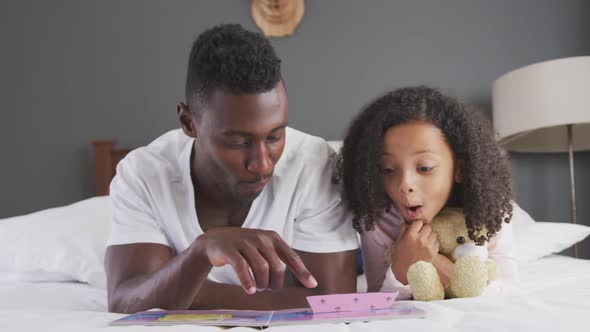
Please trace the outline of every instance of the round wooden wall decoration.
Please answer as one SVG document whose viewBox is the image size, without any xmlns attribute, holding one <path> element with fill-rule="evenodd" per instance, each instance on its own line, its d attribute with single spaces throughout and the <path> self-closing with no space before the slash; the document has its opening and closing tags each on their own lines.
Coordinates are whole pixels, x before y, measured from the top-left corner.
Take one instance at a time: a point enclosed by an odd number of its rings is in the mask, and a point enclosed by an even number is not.
<svg viewBox="0 0 590 332">
<path fill-rule="evenodd" d="M 252 0 L 251 5 L 251 13 L 254 21 L 267 37 L 280 37 L 292 35 L 302 19 L 304 12 L 304 0 Z"/>
</svg>

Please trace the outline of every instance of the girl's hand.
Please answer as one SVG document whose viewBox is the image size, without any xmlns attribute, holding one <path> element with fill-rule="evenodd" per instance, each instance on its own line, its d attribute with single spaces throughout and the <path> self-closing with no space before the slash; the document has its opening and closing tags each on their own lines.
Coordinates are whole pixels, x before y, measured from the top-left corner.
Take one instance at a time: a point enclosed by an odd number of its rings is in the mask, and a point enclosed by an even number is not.
<svg viewBox="0 0 590 332">
<path fill-rule="evenodd" d="M 439 242 L 436 235 L 432 230 L 431 226 L 427 225 L 420 221 L 416 221 L 409 225 L 405 224 L 401 226 L 399 235 L 397 240 L 395 253 L 392 258 L 392 270 L 397 280 L 404 284 L 407 284 L 407 271 L 411 265 L 419 261 L 432 262 L 438 253 L 439 247 Z"/>
</svg>

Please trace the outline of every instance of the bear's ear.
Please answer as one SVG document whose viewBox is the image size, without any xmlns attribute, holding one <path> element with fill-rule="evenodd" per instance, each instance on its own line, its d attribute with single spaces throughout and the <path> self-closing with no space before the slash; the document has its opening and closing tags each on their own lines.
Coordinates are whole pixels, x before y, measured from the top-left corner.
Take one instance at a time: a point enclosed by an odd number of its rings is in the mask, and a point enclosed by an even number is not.
<svg viewBox="0 0 590 332">
<path fill-rule="evenodd" d="M 461 183 L 463 182 L 462 169 L 462 162 L 459 160 L 458 159 L 455 165 L 454 176 L 454 181 L 457 183 Z"/>
</svg>

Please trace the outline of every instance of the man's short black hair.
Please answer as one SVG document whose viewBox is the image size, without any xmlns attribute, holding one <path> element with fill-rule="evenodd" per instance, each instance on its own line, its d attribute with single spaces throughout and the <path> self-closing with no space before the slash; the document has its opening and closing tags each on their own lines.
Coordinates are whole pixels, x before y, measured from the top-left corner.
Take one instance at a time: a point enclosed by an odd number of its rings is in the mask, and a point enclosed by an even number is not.
<svg viewBox="0 0 590 332">
<path fill-rule="evenodd" d="M 267 92 L 273 89 L 281 79 L 280 61 L 268 39 L 260 34 L 244 29 L 240 24 L 224 24 L 209 29 L 200 34 L 194 42 L 190 53 L 185 91 L 186 101 L 193 112 L 200 115 L 209 93 L 214 89 L 220 89 L 235 95 Z"/>
</svg>

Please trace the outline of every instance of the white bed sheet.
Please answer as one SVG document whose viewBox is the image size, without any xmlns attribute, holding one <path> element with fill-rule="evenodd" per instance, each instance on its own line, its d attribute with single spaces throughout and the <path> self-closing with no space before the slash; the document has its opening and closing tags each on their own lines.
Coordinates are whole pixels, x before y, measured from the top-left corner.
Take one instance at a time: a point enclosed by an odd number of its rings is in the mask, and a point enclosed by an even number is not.
<svg viewBox="0 0 590 332">
<path fill-rule="evenodd" d="M 358 331 L 449 331 L 457 332 L 468 331 L 512 331 L 516 330 L 551 331 L 590 331 L 590 261 L 555 255 L 521 266 L 522 282 L 519 293 L 513 296 L 450 300 L 430 303 L 415 303 L 427 312 L 427 319 L 405 319 L 364 323 L 272 327 L 271 331 L 313 331 L 321 328 L 323 332 Z M 0 331 L 152 331 L 224 331 L 216 327 L 199 327 L 184 325 L 160 327 L 108 327 L 107 323 L 124 315 L 106 313 L 106 296 L 105 291 L 77 283 L 32 283 L 0 282 Z M 233 328 L 232 331 L 252 331 L 252 328 Z"/>
<path fill-rule="evenodd" d="M 107 307 L 106 291 L 102 289 L 94 288 L 83 283 L 71 282 L 6 282 L 0 282 L 0 312 L 8 310 L 57 311 L 106 311 Z"/>
</svg>

